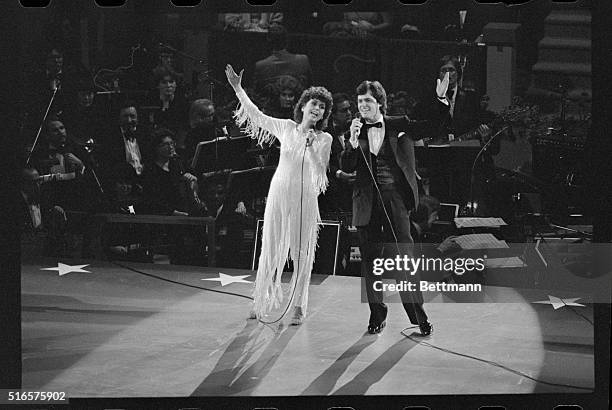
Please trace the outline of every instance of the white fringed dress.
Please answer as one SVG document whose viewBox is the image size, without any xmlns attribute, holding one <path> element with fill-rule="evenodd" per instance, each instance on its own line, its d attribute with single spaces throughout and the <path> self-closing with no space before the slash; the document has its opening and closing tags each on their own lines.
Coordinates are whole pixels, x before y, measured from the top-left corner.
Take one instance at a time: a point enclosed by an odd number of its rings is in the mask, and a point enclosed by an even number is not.
<svg viewBox="0 0 612 410">
<path fill-rule="evenodd" d="M 318 223 L 320 219 L 317 196 L 326 190 L 328 182 L 326 173 L 331 149 L 332 136 L 323 132 L 317 134 L 311 147 L 305 148 L 306 135 L 299 130 L 297 123 L 289 119 L 278 119 L 263 114 L 248 97 L 242 89 L 237 94 L 240 104 L 234 115 L 236 121 L 252 138 L 256 138 L 260 144 L 272 142 L 276 137 L 281 145 L 280 160 L 271 182 L 265 208 L 261 250 L 254 290 L 254 311 L 260 318 L 272 309 L 280 307 L 283 300 L 283 292 L 281 286 L 281 278 L 284 266 L 289 257 L 292 261 L 294 269 L 289 289 L 292 290 L 296 280 L 297 282 L 293 304 L 302 308 L 302 313 L 306 314 L 308 298 L 308 289 L 318 235 Z"/>
</svg>

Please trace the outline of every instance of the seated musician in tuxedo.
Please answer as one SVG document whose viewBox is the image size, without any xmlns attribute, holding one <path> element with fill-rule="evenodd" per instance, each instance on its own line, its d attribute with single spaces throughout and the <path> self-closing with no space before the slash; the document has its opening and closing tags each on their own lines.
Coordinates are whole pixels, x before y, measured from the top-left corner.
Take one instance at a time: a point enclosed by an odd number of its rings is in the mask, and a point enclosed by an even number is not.
<svg viewBox="0 0 612 410">
<path fill-rule="evenodd" d="M 83 257 L 92 256 L 90 247 L 93 236 L 93 219 L 90 214 L 94 211 L 96 200 L 100 198 L 94 181 L 86 165 L 88 160 L 86 152 L 79 146 L 71 143 L 65 126 L 56 116 L 50 116 L 45 123 L 43 138 L 32 153 L 30 164 L 42 175 L 41 180 L 44 184 L 40 188 L 41 207 L 47 210 L 61 209 L 64 214 L 64 220 L 83 234 Z M 66 217 L 66 211 L 78 211 L 71 214 L 71 218 Z"/>
<path fill-rule="evenodd" d="M 43 194 L 47 200 L 66 209 L 75 210 L 79 209 L 80 198 L 79 191 L 79 186 L 85 170 L 84 161 L 79 157 L 83 157 L 78 148 L 68 140 L 66 128 L 62 122 L 55 116 L 49 116 L 45 122 L 43 138 L 34 149 L 30 163 L 41 174 L 50 175 L 46 179 L 52 182 L 44 185 Z"/>
<path fill-rule="evenodd" d="M 145 141 L 144 135 L 139 124 L 138 110 L 135 102 L 127 100 L 123 103 L 119 109 L 118 116 L 118 123 L 111 125 L 105 135 L 101 142 L 102 146 L 102 160 L 104 185 L 105 191 L 111 192 L 113 188 L 116 176 L 112 174 L 114 170 L 118 169 L 120 164 L 126 163 L 130 165 L 133 176 L 133 180 L 136 185 L 141 184 L 141 176 L 143 171 L 147 145 Z"/>
</svg>

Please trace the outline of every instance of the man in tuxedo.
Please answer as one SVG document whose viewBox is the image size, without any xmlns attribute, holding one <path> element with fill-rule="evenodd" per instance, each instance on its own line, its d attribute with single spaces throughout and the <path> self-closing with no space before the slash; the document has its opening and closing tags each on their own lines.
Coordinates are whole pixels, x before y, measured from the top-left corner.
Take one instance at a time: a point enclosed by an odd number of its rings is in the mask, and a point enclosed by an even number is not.
<svg viewBox="0 0 612 410">
<path fill-rule="evenodd" d="M 353 225 L 357 227 L 362 261 L 362 274 L 365 279 L 366 292 L 371 314 L 367 330 L 371 334 L 380 333 L 386 324 L 387 307 L 383 302 L 383 291 L 375 287 L 375 282 L 383 278 L 374 276 L 373 267 L 374 259 L 382 257 L 395 259 L 397 254 L 412 256 L 413 240 L 410 230 L 410 213 L 419 203 L 416 176 L 413 138 L 421 138 L 428 133 L 428 121 L 412 121 L 407 116 L 393 117 L 386 116 L 387 98 L 383 86 L 377 81 L 364 81 L 357 88 L 357 107 L 361 117 L 353 120 L 347 134 L 349 138 L 342 154 L 342 170 L 348 172 L 357 171 L 353 191 Z M 432 327 L 422 305 L 424 299 L 418 290 L 400 292 L 400 298 L 411 322 L 418 325 L 423 336 L 431 334 Z M 415 281 L 416 277 L 397 270 L 396 280 Z M 448 82 L 448 75 L 443 81 Z"/>
<path fill-rule="evenodd" d="M 144 158 L 148 153 L 140 135 L 138 124 L 138 113 L 135 102 L 127 101 L 119 108 L 119 124 L 110 130 L 106 139 L 103 143 L 103 160 L 105 175 L 105 189 L 108 193 L 112 191 L 116 177 L 115 172 L 125 163 L 129 164 L 133 173 L 132 183 L 138 184 L 144 167 Z"/>
</svg>

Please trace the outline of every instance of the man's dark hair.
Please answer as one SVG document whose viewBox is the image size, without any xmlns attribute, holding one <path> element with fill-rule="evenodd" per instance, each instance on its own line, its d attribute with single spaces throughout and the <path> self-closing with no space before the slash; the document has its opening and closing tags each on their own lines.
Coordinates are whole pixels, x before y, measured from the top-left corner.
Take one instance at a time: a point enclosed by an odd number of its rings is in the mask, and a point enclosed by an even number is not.
<svg viewBox="0 0 612 410">
<path fill-rule="evenodd" d="M 123 102 L 119 107 L 118 113 L 121 113 L 121 111 L 127 108 L 135 108 L 138 112 L 138 107 L 135 101 L 133 100 L 127 100 Z"/>
<path fill-rule="evenodd" d="M 284 26 L 280 25 L 274 25 L 269 28 L 267 36 L 267 40 L 273 50 L 282 50 L 287 48 L 288 44 L 288 38 L 287 31 Z"/>
<path fill-rule="evenodd" d="M 57 115 L 53 114 L 47 117 L 45 121 L 45 126 L 44 128 L 45 134 L 48 134 L 49 128 L 52 122 L 61 122 L 63 125 L 63 121 Z"/>
<path fill-rule="evenodd" d="M 63 58 L 65 53 L 61 46 L 52 46 L 48 48 L 47 49 L 45 55 L 46 60 L 52 57 L 52 56 L 55 58 L 54 54 L 59 55 Z"/>
<path fill-rule="evenodd" d="M 387 109 L 387 95 L 385 90 L 381 83 L 377 81 L 371 81 L 365 80 L 357 87 L 356 91 L 357 95 L 365 95 L 369 91 L 376 100 L 381 106 L 380 110 L 382 114 L 385 114 Z"/>
<path fill-rule="evenodd" d="M 344 101 L 351 101 L 349 96 L 347 94 L 343 93 L 334 93 L 332 96 L 333 101 L 333 105 L 331 111 L 333 115 L 336 111 L 336 106 L 340 103 Z"/>
<path fill-rule="evenodd" d="M 178 76 L 176 72 L 172 69 L 168 67 L 162 66 L 158 66 L 158 67 L 154 69 L 153 73 L 155 84 L 156 87 L 164 78 L 165 77 L 169 77 L 175 82 L 179 81 L 178 80 Z"/>
<path fill-rule="evenodd" d="M 321 118 L 315 125 L 316 130 L 321 130 L 326 127 L 327 121 L 330 115 L 333 104 L 332 94 L 325 88 L 318 86 L 308 88 L 304 91 L 294 108 L 294 122 L 301 123 L 303 116 L 302 108 L 312 99 L 316 99 L 325 103 L 325 109 L 322 120 Z"/>
<path fill-rule="evenodd" d="M 449 63 L 453 65 L 453 66 L 457 72 L 457 76 L 459 80 L 462 76 L 462 69 L 461 65 L 457 56 L 451 55 L 444 55 L 440 60 L 439 68 Z"/>
</svg>

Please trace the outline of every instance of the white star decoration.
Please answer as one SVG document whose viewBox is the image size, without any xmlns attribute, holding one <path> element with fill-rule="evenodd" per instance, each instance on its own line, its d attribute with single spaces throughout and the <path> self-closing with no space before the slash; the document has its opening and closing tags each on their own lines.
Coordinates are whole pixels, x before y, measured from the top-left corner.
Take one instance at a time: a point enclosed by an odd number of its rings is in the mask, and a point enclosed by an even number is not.
<svg viewBox="0 0 612 410">
<path fill-rule="evenodd" d="M 585 305 L 578 303 L 574 303 L 581 298 L 563 299 L 549 295 L 548 294 L 549 301 L 536 301 L 532 303 L 548 304 L 552 305 L 555 310 L 567 305 L 568 306 L 577 306 L 584 307 Z"/>
<path fill-rule="evenodd" d="M 56 271 L 59 273 L 59 277 L 72 272 L 76 272 L 91 273 L 91 272 L 83 269 L 81 269 L 85 267 L 90 265 L 86 264 L 82 265 L 73 265 L 73 266 L 65 264 L 58 262 L 58 266 L 53 268 L 43 268 L 40 270 Z"/>
<path fill-rule="evenodd" d="M 241 275 L 233 276 L 225 274 L 219 272 L 219 278 L 212 278 L 202 279 L 200 280 L 215 281 L 219 281 L 222 287 L 233 283 L 254 283 L 243 279 L 251 275 Z"/>
</svg>

